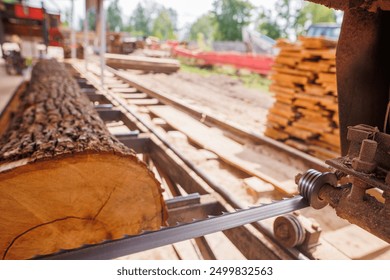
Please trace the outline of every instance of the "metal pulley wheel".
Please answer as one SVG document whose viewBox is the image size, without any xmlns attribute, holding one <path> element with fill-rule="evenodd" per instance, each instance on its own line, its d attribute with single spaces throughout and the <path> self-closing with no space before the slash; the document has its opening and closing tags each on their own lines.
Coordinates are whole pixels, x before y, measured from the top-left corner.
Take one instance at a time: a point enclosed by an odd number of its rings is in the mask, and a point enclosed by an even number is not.
<svg viewBox="0 0 390 280">
<path fill-rule="evenodd" d="M 305 241 L 306 233 L 304 228 L 297 217 L 291 213 L 286 215 L 277 217 L 274 222 L 273 230 L 276 238 L 283 246 L 290 248 L 301 245 Z"/>
</svg>

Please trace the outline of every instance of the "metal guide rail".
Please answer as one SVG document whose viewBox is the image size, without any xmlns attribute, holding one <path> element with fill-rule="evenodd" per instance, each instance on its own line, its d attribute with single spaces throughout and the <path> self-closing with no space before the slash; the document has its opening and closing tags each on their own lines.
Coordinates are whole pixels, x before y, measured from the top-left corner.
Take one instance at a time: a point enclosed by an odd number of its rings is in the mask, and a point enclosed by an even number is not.
<svg viewBox="0 0 390 280">
<path fill-rule="evenodd" d="M 296 182 L 301 195 L 291 198 L 265 205 L 257 206 L 249 209 L 239 201 L 183 155 L 120 98 L 120 92 L 123 88 L 102 88 L 97 77 L 90 73 L 85 73 L 74 64 L 75 69 L 84 74 L 82 79 L 79 73 L 75 74 L 82 89 L 88 96 L 105 122 L 121 121 L 130 131 L 126 133 L 114 135 L 121 141 L 151 162 L 161 177 L 168 181 L 167 186 L 175 197 L 172 201 L 166 201 L 169 208 L 169 226 L 154 232 L 145 232 L 136 236 L 126 236 L 118 240 L 109 240 L 100 244 L 92 245 L 86 244 L 83 248 L 59 252 L 49 256 L 41 256 L 37 258 L 60 259 L 102 259 L 118 257 L 193 238 L 210 252 L 210 247 L 202 236 L 212 233 L 222 231 L 247 259 L 299 259 L 316 258 L 311 253 L 311 248 L 318 246 L 320 231 L 305 222 L 303 217 L 296 214 L 291 214 L 279 217 L 275 220 L 273 232 L 259 220 L 274 217 L 309 206 L 319 209 L 329 204 L 333 206 L 332 199 L 328 197 L 331 192 L 350 189 L 350 185 L 337 186 L 338 174 L 328 172 L 322 173 L 315 170 L 310 170 L 296 178 Z M 190 197 L 181 197 L 180 189 L 175 189 L 172 185 L 179 185 Z M 188 200 L 197 202 L 187 204 L 184 208 L 173 206 Z"/>
</svg>

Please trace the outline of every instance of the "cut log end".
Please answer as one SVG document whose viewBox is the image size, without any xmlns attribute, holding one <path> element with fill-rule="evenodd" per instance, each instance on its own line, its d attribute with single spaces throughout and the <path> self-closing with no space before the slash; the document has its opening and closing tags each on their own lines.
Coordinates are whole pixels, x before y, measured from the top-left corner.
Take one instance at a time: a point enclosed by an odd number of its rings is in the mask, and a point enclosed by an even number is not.
<svg viewBox="0 0 390 280">
<path fill-rule="evenodd" d="M 166 215 L 158 182 L 149 174 L 147 169 L 135 160 L 127 157 L 110 154 L 79 154 L 71 157 L 51 160 L 45 160 L 12 168 L 0 174 L 0 212 L 8 214 L 1 221 L 0 243 L 2 250 L 2 259 L 21 259 L 30 258 L 40 254 L 50 254 L 62 249 L 77 248 L 85 244 L 99 243 L 107 239 L 117 239 L 127 235 L 137 235 L 143 230 L 157 230 L 165 223 Z"/>
</svg>

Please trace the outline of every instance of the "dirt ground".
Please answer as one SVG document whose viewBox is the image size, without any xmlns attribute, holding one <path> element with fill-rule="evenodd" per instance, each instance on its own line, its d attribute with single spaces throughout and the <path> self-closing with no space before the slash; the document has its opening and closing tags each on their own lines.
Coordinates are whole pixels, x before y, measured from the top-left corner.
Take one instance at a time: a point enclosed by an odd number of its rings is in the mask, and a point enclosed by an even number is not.
<svg viewBox="0 0 390 280">
<path fill-rule="evenodd" d="M 270 93 L 259 89 L 250 89 L 244 86 L 242 82 L 226 75 L 216 74 L 207 77 L 195 73 L 181 72 L 170 74 L 141 74 L 137 76 L 139 80 L 154 86 L 159 89 L 196 107 L 201 108 L 204 112 L 219 116 L 221 118 L 236 123 L 257 133 L 263 133 L 265 127 L 268 108 L 273 105 L 274 99 Z"/>
<path fill-rule="evenodd" d="M 0 113 L 6 105 L 19 84 L 21 83 L 23 79 L 22 76 L 11 76 L 7 74 L 6 73 L 5 68 L 4 61 L 1 57 L 0 60 Z"/>
</svg>

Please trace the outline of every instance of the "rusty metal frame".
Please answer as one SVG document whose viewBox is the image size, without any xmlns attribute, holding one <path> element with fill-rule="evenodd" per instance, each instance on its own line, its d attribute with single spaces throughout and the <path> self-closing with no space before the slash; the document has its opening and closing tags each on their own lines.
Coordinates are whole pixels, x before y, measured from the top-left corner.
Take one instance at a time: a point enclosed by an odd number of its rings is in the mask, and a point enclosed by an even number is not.
<svg viewBox="0 0 390 280">
<path fill-rule="evenodd" d="M 368 1 L 360 0 L 344 0 L 340 1 L 324 0 L 309 0 L 332 8 L 344 10 L 344 17 L 336 55 L 340 127 L 342 154 L 346 155 L 348 150 L 347 131 L 348 127 L 360 124 L 364 124 L 377 127 L 382 131 L 389 99 L 390 73 L 390 43 L 388 39 L 388 30 L 390 30 L 390 1 L 372 0 Z"/>
</svg>

